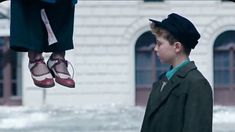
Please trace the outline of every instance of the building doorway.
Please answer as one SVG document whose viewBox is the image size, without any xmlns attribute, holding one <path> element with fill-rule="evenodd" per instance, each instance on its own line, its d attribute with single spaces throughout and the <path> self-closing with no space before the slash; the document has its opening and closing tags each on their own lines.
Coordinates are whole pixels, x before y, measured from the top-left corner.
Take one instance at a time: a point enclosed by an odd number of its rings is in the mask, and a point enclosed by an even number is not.
<svg viewBox="0 0 235 132">
<path fill-rule="evenodd" d="M 214 100 L 216 105 L 227 105 L 225 106 L 231 105 L 235 105 L 235 36 L 235 31 L 226 31 L 219 35 L 216 39 L 214 45 L 214 88 L 215 86 L 214 93 Z"/>
</svg>

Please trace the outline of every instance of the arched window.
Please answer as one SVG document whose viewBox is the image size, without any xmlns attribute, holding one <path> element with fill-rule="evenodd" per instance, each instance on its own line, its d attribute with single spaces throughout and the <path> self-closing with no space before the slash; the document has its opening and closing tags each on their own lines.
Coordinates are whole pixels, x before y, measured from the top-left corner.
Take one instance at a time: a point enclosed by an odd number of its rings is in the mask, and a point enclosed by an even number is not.
<svg viewBox="0 0 235 132">
<path fill-rule="evenodd" d="M 215 104 L 222 105 L 235 105 L 235 31 L 226 31 L 218 36 L 214 44 L 214 78 L 215 94 L 214 92 L 215 98 Z"/>
<path fill-rule="evenodd" d="M 147 100 L 151 89 L 152 87 L 153 82 L 157 81 L 159 76 L 160 75 L 168 69 L 170 67 L 167 65 L 161 64 L 160 61 L 156 55 L 156 54 L 153 49 L 155 45 L 155 36 L 149 31 L 144 33 L 138 38 L 138 39 L 136 43 L 135 50 L 135 62 L 136 72 L 135 70 L 136 76 L 136 105 L 146 105 Z"/>
</svg>

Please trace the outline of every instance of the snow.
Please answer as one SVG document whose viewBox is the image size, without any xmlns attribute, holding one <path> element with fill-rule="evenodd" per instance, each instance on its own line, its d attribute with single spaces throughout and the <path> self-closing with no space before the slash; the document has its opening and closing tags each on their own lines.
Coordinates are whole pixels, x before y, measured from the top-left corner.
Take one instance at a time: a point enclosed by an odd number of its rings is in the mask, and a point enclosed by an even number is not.
<svg viewBox="0 0 235 132">
<path fill-rule="evenodd" d="M 58 107 L 54 106 L 32 107 L 0 107 L 0 132 L 139 132 L 143 118 L 145 107 L 121 106 L 111 105 L 109 106 L 99 106 L 77 107 L 70 106 Z M 214 106 L 214 117 L 213 122 L 214 132 L 235 132 L 235 107 L 230 107 Z"/>
</svg>

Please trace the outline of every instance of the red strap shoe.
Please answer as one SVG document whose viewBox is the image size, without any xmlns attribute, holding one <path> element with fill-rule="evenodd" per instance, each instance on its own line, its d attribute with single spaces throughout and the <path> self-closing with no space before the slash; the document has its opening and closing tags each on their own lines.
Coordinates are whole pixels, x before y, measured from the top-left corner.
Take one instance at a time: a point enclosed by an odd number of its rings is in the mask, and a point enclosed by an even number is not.
<svg viewBox="0 0 235 132">
<path fill-rule="evenodd" d="M 71 63 L 70 63 L 67 61 L 63 59 L 59 59 L 55 58 L 54 60 L 54 58 L 50 58 L 47 62 L 47 65 L 50 70 L 52 74 L 55 79 L 55 81 L 59 84 L 70 88 L 74 88 L 75 87 L 75 83 L 73 79 L 67 71 L 67 73 L 63 72 L 59 72 L 59 71 L 55 69 L 56 65 L 59 65 L 63 63 L 64 63 L 67 69 L 68 65 L 68 62 L 72 67 Z M 73 67 L 72 68 L 73 70 Z"/>
<path fill-rule="evenodd" d="M 39 75 L 37 75 L 35 74 L 33 69 L 39 65 L 40 64 L 42 64 L 46 66 L 44 67 L 47 67 L 45 63 L 44 60 L 45 59 L 37 59 L 39 60 L 29 61 L 28 67 L 30 70 L 31 76 L 35 85 L 42 88 L 50 88 L 54 86 L 55 84 L 52 76 L 50 72 Z"/>
</svg>

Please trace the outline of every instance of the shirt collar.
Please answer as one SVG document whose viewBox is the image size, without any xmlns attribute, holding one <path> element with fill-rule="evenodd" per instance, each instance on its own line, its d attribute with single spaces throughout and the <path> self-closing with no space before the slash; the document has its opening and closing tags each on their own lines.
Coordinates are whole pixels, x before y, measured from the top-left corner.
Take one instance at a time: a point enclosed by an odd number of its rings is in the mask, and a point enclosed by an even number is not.
<svg viewBox="0 0 235 132">
<path fill-rule="evenodd" d="M 191 60 L 187 59 L 180 64 L 173 68 L 169 70 L 166 74 L 167 79 L 170 80 L 177 71 L 181 68 L 188 64 L 190 61 Z"/>
</svg>

